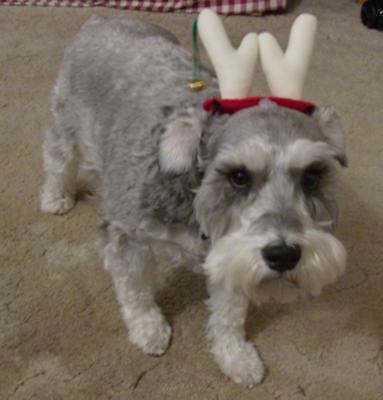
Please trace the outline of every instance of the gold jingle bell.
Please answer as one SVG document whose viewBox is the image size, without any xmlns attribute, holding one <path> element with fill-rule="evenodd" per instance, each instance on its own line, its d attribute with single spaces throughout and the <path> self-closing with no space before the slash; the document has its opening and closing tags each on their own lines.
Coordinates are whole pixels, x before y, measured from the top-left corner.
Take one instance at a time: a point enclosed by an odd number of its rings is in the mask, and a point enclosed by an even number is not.
<svg viewBox="0 0 383 400">
<path fill-rule="evenodd" d="M 203 89 L 206 85 L 205 81 L 201 80 L 191 80 L 193 81 L 189 81 L 187 86 L 188 86 L 189 89 L 193 91 L 198 91 Z"/>
</svg>

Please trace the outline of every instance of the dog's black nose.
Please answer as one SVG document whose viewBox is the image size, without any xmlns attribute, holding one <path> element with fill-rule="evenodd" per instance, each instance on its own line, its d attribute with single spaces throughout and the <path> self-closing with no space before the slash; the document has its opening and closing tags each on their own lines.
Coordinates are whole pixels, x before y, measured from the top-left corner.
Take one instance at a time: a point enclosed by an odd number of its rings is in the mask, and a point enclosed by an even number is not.
<svg viewBox="0 0 383 400">
<path fill-rule="evenodd" d="M 284 243 L 283 243 L 281 244 L 277 244 L 265 246 L 262 250 L 262 255 L 268 266 L 273 270 L 280 272 L 282 272 L 293 269 L 299 261 L 301 256 L 301 249 L 298 245 L 290 246 Z"/>
</svg>

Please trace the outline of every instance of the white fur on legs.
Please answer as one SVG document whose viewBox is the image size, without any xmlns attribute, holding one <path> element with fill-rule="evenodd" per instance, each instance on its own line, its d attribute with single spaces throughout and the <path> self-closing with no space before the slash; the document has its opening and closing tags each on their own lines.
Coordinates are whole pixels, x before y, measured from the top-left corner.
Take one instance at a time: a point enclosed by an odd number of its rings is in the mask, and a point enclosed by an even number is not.
<svg viewBox="0 0 383 400">
<path fill-rule="evenodd" d="M 150 251 L 146 248 L 138 248 L 129 245 L 127 250 L 118 249 L 118 245 L 110 243 L 105 247 L 104 254 L 104 258 L 105 268 L 108 269 L 112 276 L 118 300 L 121 306 L 122 315 L 128 329 L 130 341 L 149 355 L 160 355 L 164 353 L 168 347 L 171 335 L 171 329 L 162 314 L 154 299 L 154 277 L 150 270 L 156 268 L 155 264 L 150 265 L 154 260 L 146 256 Z"/>
<path fill-rule="evenodd" d="M 64 189 L 62 184 L 63 178 L 57 175 L 48 175 L 45 182 L 41 193 L 40 200 L 41 209 L 43 212 L 55 214 L 64 214 L 71 210 L 75 203 L 74 197 L 73 193 Z"/>
<path fill-rule="evenodd" d="M 70 210 L 75 205 L 75 190 L 78 164 L 75 155 L 73 142 L 68 140 L 64 135 L 56 141 L 52 140 L 50 131 L 47 131 L 44 147 L 43 156 L 45 172 L 45 180 L 40 197 L 40 205 L 43 212 L 55 214 L 64 214 Z"/>
<path fill-rule="evenodd" d="M 242 293 L 238 292 L 229 292 L 225 288 L 215 285 L 210 285 L 209 288 L 210 297 L 208 301 L 208 305 L 211 313 L 208 324 L 208 336 L 212 343 L 211 350 L 222 371 L 235 382 L 251 388 L 260 383 L 264 376 L 264 369 L 263 364 L 253 344 L 246 342 L 244 327 L 247 313 L 248 301 Z"/>
<path fill-rule="evenodd" d="M 138 311 L 135 315 L 132 315 L 132 306 L 127 307 L 122 307 L 122 311 L 123 317 L 129 329 L 129 338 L 131 342 L 141 349 L 147 354 L 156 356 L 161 355 L 165 352 L 168 347 L 171 335 L 171 329 L 169 325 L 165 320 L 158 307 L 153 307 L 146 309 L 143 315 L 138 315 Z"/>
</svg>

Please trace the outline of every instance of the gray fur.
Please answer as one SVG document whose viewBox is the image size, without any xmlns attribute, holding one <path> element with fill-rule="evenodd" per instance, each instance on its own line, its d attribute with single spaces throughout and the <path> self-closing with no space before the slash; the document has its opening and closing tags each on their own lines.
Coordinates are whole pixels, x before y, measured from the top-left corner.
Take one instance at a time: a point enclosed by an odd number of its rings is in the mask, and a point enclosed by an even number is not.
<svg viewBox="0 0 383 400">
<path fill-rule="evenodd" d="M 197 165 L 190 165 L 190 170 L 181 172 L 178 176 L 161 171 L 158 158 L 159 144 L 168 124 L 180 117 L 185 117 L 191 108 L 199 108 L 205 98 L 218 94 L 217 81 L 206 69 L 204 78 L 208 81 L 209 90 L 193 93 L 185 87 L 192 74 L 191 56 L 177 44 L 177 39 L 168 32 L 158 27 L 122 17 L 108 19 L 93 17 L 84 26 L 72 44 L 67 48 L 53 99 L 53 110 L 58 126 L 53 126 L 48 134 L 79 136 L 84 129 L 92 131 L 90 139 L 98 147 L 92 149 L 98 155 L 88 154 L 81 137 L 74 138 L 86 159 L 97 158 L 87 163 L 87 169 L 92 169 L 101 174 L 101 183 L 98 189 L 100 215 L 104 220 L 121 222 L 127 231 L 133 231 L 142 219 L 153 218 L 163 223 L 180 223 L 192 226 L 196 224 L 192 205 L 194 197 L 193 192 L 199 185 Z M 204 128 L 204 135 L 210 138 L 209 146 L 204 155 L 204 163 L 208 165 L 222 147 L 236 144 L 250 137 L 256 137 L 281 147 L 299 137 L 305 137 L 318 141 L 324 139 L 323 132 L 313 118 L 269 104 L 260 107 L 244 110 L 231 117 L 211 117 Z M 62 132 L 64 125 L 66 132 Z"/>
<path fill-rule="evenodd" d="M 319 292 L 322 285 L 335 279 L 328 262 L 338 259 L 342 271 L 342 252 L 335 238 L 324 233 L 336 221 L 335 180 L 335 159 L 346 165 L 342 130 L 334 110 L 330 108 L 319 109 L 311 116 L 277 106 L 269 101 L 231 116 L 205 113 L 200 106 L 206 98 L 219 95 L 216 77 L 208 69 L 203 69 L 208 88 L 200 92 L 190 92 L 185 85 L 192 76 L 192 59 L 173 35 L 161 28 L 123 17 L 109 18 L 94 17 L 88 21 L 66 51 L 52 99 L 52 120 L 44 145 L 44 158 L 47 177 L 41 199 L 43 211 L 64 213 L 73 206 L 74 188 L 69 182 L 75 159 L 74 148 L 79 151 L 83 168 L 89 171 L 96 179 L 97 208 L 103 233 L 105 266 L 111 273 L 124 318 L 129 328 L 131 341 L 152 354 L 161 354 L 168 344 L 170 329 L 154 301 L 151 279 L 147 278 L 161 261 L 199 263 L 207 256 L 205 268 L 211 294 L 210 307 L 216 314 L 211 317 L 209 336 L 214 338 L 213 352 L 224 371 L 234 379 L 249 385 L 258 382 L 263 373 L 259 360 L 245 345 L 241 335 L 230 365 L 219 356 L 227 344 L 220 336 L 234 343 L 233 324 L 241 331 L 247 303 L 237 291 L 231 292 L 225 279 L 245 281 L 244 292 L 252 282 L 258 288 L 260 299 L 266 291 L 272 296 L 289 280 L 298 288 L 297 292 Z M 315 275 L 319 267 L 310 272 L 310 261 L 281 278 L 269 271 L 258 256 L 261 247 L 277 239 L 308 247 L 303 260 L 318 260 L 322 255 L 325 270 L 322 275 Z M 306 168 L 314 162 L 324 164 L 326 171 L 317 190 L 308 194 L 302 187 L 302 177 Z M 230 182 L 230 173 L 237 168 L 245 168 L 251 176 L 251 184 L 245 192 L 236 190 Z M 238 248 L 248 249 L 248 243 L 255 243 L 246 262 L 256 262 L 258 269 L 250 274 L 250 264 L 241 270 L 231 258 Z M 257 372 L 248 375 L 238 367 L 244 356 Z M 220 255 L 228 251 L 232 244 L 234 251 L 220 262 Z M 233 311 L 224 305 L 233 300 Z M 333 256 L 326 256 L 325 245 Z M 299 268 L 308 270 L 300 276 Z M 210 240 L 200 239 L 205 233 Z"/>
</svg>

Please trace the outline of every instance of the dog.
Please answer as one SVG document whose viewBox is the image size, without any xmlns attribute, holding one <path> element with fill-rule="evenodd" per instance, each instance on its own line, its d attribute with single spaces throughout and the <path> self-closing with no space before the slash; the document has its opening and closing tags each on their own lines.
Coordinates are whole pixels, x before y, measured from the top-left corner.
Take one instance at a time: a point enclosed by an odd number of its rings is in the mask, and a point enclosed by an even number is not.
<svg viewBox="0 0 383 400">
<path fill-rule="evenodd" d="M 237 383 L 252 387 L 263 380 L 265 369 L 256 348 L 245 339 L 244 325 L 249 301 L 259 304 L 272 300 L 284 302 L 319 294 L 324 286 L 335 281 L 345 270 L 346 253 L 342 243 L 331 233 L 338 217 L 336 201 L 338 190 L 336 163 L 347 165 L 341 122 L 331 106 L 318 107 L 309 115 L 283 107 L 264 99 L 259 105 L 228 115 L 204 111 L 200 105 L 207 96 L 218 96 L 218 82 L 213 72 L 203 66 L 207 88 L 193 93 L 184 85 L 192 74 L 192 57 L 171 33 L 160 27 L 124 17 L 91 17 L 67 49 L 52 96 L 51 118 L 43 146 L 45 180 L 40 197 L 42 211 L 55 214 L 65 214 L 75 205 L 76 175 L 79 167 L 90 174 L 94 183 L 104 266 L 111 276 L 131 342 L 150 355 L 162 355 L 169 345 L 172 330 L 154 300 L 156 278 L 162 265 L 197 265 L 206 277 L 209 295 L 207 302 L 210 313 L 207 336 L 215 359 L 224 373 Z"/>
</svg>

